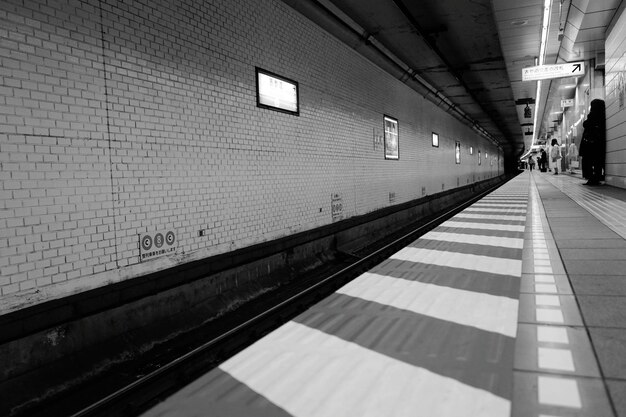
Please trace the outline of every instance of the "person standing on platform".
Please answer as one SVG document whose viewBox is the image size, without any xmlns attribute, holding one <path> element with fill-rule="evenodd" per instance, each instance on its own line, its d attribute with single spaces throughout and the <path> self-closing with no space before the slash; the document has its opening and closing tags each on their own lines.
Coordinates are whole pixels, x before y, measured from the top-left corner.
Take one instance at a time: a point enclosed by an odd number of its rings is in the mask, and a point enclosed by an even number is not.
<svg viewBox="0 0 626 417">
<path fill-rule="evenodd" d="M 545 149 L 542 148 L 541 151 L 539 158 L 539 168 L 541 172 L 546 172 L 547 156 Z"/>
<path fill-rule="evenodd" d="M 529 155 L 528 162 L 530 172 L 531 171 L 533 171 L 535 165 L 535 161 L 533 155 Z"/>
<path fill-rule="evenodd" d="M 603 177 L 605 153 L 606 129 L 605 104 L 603 100 L 595 99 L 591 103 L 591 108 L 588 116 L 583 125 L 584 128 L 578 155 L 582 156 L 582 168 L 583 178 L 589 180 L 584 185 L 598 185 Z"/>
<path fill-rule="evenodd" d="M 549 149 L 550 154 L 549 163 L 549 167 L 554 173 L 554 175 L 558 175 L 558 168 L 561 162 L 560 161 L 562 157 L 561 155 L 560 146 L 558 143 L 557 139 L 552 139 L 550 148 Z"/>
<path fill-rule="evenodd" d="M 570 169 L 570 173 L 574 174 L 574 168 L 578 168 L 578 149 L 574 141 L 573 140 L 568 149 L 568 156 Z"/>
</svg>

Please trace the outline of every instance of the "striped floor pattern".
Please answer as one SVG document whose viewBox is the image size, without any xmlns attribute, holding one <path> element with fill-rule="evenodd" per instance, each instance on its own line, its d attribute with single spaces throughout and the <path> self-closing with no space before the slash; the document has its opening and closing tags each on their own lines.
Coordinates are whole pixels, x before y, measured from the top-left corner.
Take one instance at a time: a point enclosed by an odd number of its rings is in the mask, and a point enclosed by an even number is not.
<svg viewBox="0 0 626 417">
<path fill-rule="evenodd" d="M 510 416 L 513 393 L 513 360 L 518 321 L 518 309 L 526 210 L 528 203 L 528 176 L 513 180 L 338 290 L 332 295 L 232 358 L 148 412 L 147 416 L 177 415 L 334 417 L 347 416 Z"/>
</svg>

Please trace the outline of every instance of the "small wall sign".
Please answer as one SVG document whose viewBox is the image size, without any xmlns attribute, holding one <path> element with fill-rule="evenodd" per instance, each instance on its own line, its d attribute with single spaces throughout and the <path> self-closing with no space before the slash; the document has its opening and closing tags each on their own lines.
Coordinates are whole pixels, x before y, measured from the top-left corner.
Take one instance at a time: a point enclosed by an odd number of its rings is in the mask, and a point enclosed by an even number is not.
<svg viewBox="0 0 626 417">
<path fill-rule="evenodd" d="M 175 252 L 176 248 L 175 244 L 177 240 L 173 231 L 168 231 L 164 233 L 158 232 L 154 234 L 149 234 L 139 235 L 139 241 L 140 261 L 143 261 L 157 257 L 168 253 Z"/>
<path fill-rule="evenodd" d="M 332 222 L 344 219 L 343 218 L 343 203 L 342 196 L 336 193 L 331 195 L 331 208 Z"/>
</svg>

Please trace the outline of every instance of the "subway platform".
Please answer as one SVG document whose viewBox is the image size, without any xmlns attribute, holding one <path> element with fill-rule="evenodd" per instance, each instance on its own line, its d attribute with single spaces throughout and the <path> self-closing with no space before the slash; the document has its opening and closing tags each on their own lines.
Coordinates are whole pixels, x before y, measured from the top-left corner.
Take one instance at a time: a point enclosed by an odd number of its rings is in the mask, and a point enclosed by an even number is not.
<svg viewBox="0 0 626 417">
<path fill-rule="evenodd" d="M 577 170 L 575 175 L 567 173 L 557 175 L 535 171 L 531 175 L 531 193 L 528 230 L 525 238 L 523 273 L 520 298 L 519 326 L 516 348 L 516 393 L 519 397 L 513 401 L 515 415 L 626 416 L 626 190 L 607 186 L 587 186 Z M 533 382 L 538 383 L 539 391 L 526 393 L 526 389 L 533 386 Z M 548 387 L 552 391 L 553 399 L 547 400 Z"/>
<path fill-rule="evenodd" d="M 580 176 L 527 171 L 422 237 L 305 312 L 154 407 L 145 416 L 387 416 L 521 416 L 547 417 L 566 416 L 626 416 L 626 190 L 584 186 Z"/>
</svg>

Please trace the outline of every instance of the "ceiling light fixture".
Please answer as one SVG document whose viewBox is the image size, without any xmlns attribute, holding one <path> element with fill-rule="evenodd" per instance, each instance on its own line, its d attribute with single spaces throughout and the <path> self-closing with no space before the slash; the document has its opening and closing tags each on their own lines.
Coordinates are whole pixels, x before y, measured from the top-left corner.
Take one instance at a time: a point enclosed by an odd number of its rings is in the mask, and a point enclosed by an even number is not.
<svg viewBox="0 0 626 417">
<path fill-rule="evenodd" d="M 540 51 L 537 64 L 536 65 L 540 66 L 544 64 L 547 43 L 549 30 L 550 19 L 552 4 L 552 0 L 544 0 L 544 5 L 541 38 Z M 541 99 L 540 95 L 541 91 L 541 81 L 537 81 L 536 100 L 538 103 Z M 533 127 L 533 132 L 537 133 L 536 124 L 537 126 L 538 111 L 535 111 Z M 536 137 L 533 137 L 533 142 L 535 141 Z"/>
<path fill-rule="evenodd" d="M 545 56 L 545 52 L 547 45 L 547 41 L 549 29 L 550 19 L 550 13 L 552 6 L 552 0 L 544 0 L 544 5 L 543 18 L 542 29 L 540 50 L 539 59 L 539 64 L 540 66 L 544 64 Z"/>
</svg>

